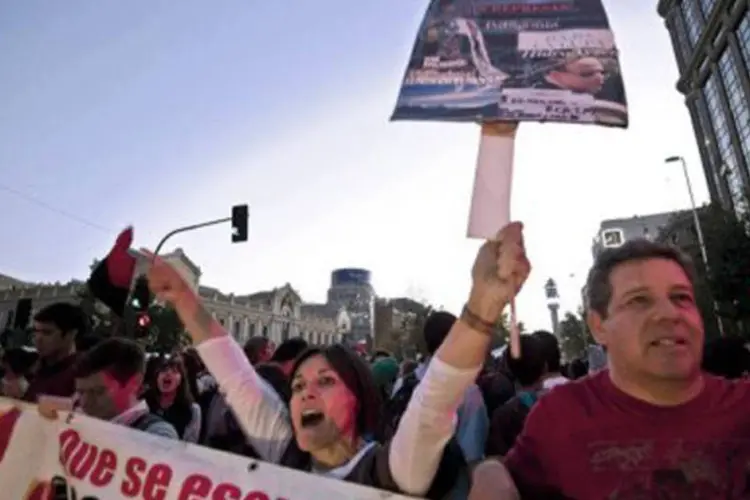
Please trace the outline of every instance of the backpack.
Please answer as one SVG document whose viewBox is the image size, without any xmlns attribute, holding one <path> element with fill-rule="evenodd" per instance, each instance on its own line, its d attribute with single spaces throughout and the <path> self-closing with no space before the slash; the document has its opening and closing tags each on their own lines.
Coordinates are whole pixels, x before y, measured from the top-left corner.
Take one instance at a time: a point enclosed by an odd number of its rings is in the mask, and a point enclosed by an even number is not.
<svg viewBox="0 0 750 500">
<path fill-rule="evenodd" d="M 142 431 L 147 432 L 150 427 L 154 424 L 161 422 L 165 422 L 165 420 L 159 416 L 153 413 L 149 412 L 145 412 L 130 423 L 129 427 L 135 429 Z"/>
<path fill-rule="evenodd" d="M 395 433 L 399 423 L 418 384 L 419 380 L 416 374 L 412 373 L 403 378 L 401 386 L 395 394 L 388 400 L 384 406 L 384 413 L 381 422 L 381 427 L 378 440 L 384 443 L 389 442 Z"/>
</svg>

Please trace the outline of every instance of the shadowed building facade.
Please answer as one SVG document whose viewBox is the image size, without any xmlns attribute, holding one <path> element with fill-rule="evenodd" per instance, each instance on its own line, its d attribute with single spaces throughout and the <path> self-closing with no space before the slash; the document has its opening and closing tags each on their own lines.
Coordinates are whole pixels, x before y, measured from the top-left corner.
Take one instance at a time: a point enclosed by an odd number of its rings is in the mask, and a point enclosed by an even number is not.
<svg viewBox="0 0 750 500">
<path fill-rule="evenodd" d="M 745 197 L 750 186 L 750 67 L 750 0 L 659 0 L 657 9 L 669 31 L 680 75 L 676 88 L 684 95 L 697 140 L 703 167 L 712 201 L 717 202 L 739 214 L 749 209 Z"/>
</svg>

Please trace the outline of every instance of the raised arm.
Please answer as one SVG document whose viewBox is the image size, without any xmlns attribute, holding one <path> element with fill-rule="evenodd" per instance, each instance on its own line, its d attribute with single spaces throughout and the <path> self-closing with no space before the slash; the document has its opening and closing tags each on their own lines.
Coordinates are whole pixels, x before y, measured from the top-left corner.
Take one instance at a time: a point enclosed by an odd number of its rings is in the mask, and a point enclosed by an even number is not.
<svg viewBox="0 0 750 500">
<path fill-rule="evenodd" d="M 257 375 L 241 348 L 204 306 L 200 298 L 170 264 L 152 255 L 153 262 L 148 274 L 150 288 L 159 299 L 169 303 L 174 307 L 204 363 L 217 382 L 248 440 L 264 460 L 278 463 L 293 437 L 293 432 L 286 407 L 281 399 L 266 381 Z"/>
<path fill-rule="evenodd" d="M 472 272 L 472 289 L 466 307 L 431 361 L 427 371 L 414 393 L 391 443 L 389 465 L 393 479 L 404 492 L 414 495 L 425 495 L 434 480 L 446 445 L 455 431 L 456 412 L 468 387 L 474 382 L 485 359 L 497 321 L 506 306 L 518 292 L 530 273 L 530 266 L 524 251 L 521 224 L 513 223 L 501 230 L 496 240 L 485 243 L 479 250 Z"/>
</svg>

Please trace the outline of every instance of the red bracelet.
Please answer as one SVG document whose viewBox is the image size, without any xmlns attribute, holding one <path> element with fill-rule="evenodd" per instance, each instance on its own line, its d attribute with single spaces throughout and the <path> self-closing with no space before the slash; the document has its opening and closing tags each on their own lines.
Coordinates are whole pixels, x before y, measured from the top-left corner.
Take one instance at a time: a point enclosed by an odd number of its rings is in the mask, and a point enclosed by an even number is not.
<svg viewBox="0 0 750 500">
<path fill-rule="evenodd" d="M 495 335 L 498 327 L 494 324 L 486 321 L 469 309 L 468 305 L 465 305 L 462 311 L 460 319 L 474 330 L 491 336 Z"/>
</svg>

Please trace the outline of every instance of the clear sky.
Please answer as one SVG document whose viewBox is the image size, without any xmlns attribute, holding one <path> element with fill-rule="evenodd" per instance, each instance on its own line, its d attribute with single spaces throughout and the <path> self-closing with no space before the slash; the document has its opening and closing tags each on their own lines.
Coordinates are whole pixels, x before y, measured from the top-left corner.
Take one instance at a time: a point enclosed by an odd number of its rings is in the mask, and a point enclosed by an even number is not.
<svg viewBox="0 0 750 500">
<path fill-rule="evenodd" d="M 171 246 L 181 246 L 202 269 L 202 283 L 241 294 L 291 283 L 307 301 L 323 301 L 332 268 L 354 265 L 371 269 L 377 293 L 387 296 L 411 295 L 457 311 L 468 294 L 470 266 L 478 243 L 464 238 L 479 134 L 477 126 L 388 122 L 417 27 L 427 4 L 427 0 L 323 1 L 180 0 L 81 1 L 34 0 L 4 3 L 0 13 L 0 199 L 4 210 L 0 222 L 0 272 L 22 279 L 52 282 L 86 277 L 91 260 L 106 253 L 119 229 L 134 223 L 137 246 L 153 247 L 164 233 L 177 226 L 229 215 L 231 205 L 245 201 L 251 205 L 250 243 L 231 246 L 228 226 L 176 237 Z M 679 165 L 664 165 L 663 158 L 679 153 L 687 158 L 699 203 L 708 199 L 688 114 L 675 87 L 677 72 L 669 38 L 653 2 L 605 0 L 618 43 L 630 106 L 631 126 L 627 131 L 584 126 L 524 125 L 518 133 L 512 216 L 525 222 L 527 244 L 534 270 L 519 300 L 519 317 L 533 327 L 548 327 L 542 283 L 551 276 L 559 280 L 564 308 L 575 309 L 591 256 L 591 242 L 601 220 L 688 207 L 689 201 Z"/>
</svg>

